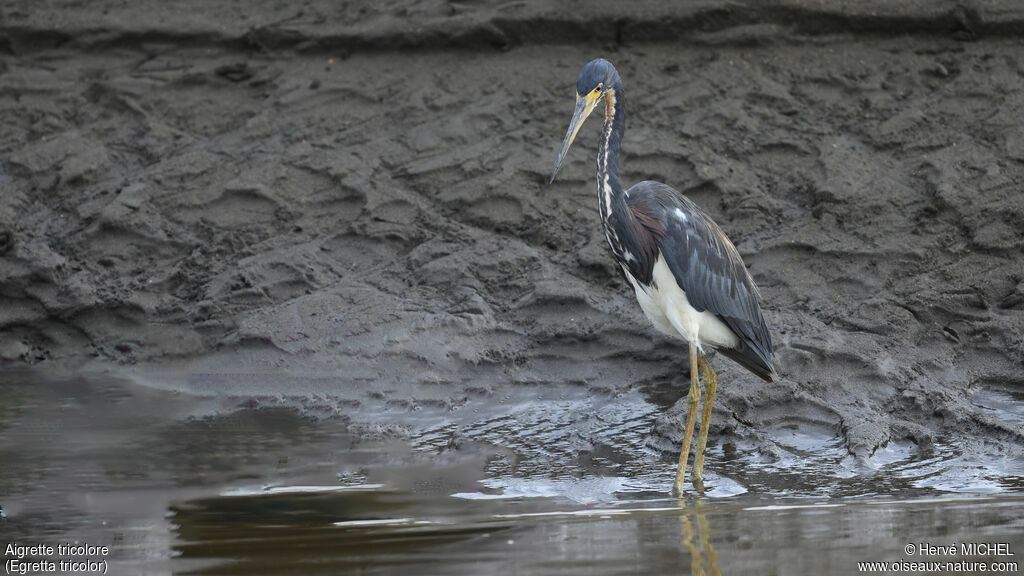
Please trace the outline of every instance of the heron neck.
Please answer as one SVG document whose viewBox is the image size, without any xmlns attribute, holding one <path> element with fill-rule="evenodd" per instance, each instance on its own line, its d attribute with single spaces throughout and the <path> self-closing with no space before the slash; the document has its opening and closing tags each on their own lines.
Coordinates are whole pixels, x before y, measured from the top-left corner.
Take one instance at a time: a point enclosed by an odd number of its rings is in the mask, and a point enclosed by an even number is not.
<svg viewBox="0 0 1024 576">
<path fill-rule="evenodd" d="M 605 95 L 605 119 L 599 149 L 597 162 L 598 184 L 599 193 L 603 215 L 607 216 L 616 212 L 612 208 L 612 203 L 623 201 L 623 188 L 619 177 L 618 164 L 620 146 L 625 128 L 625 103 L 621 90 L 609 89 Z"/>
</svg>

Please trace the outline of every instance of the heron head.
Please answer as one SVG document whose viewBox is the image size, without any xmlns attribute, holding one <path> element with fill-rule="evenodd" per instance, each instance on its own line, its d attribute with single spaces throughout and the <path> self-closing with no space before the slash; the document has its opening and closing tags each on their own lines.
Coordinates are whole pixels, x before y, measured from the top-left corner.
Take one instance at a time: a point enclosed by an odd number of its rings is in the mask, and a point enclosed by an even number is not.
<svg viewBox="0 0 1024 576">
<path fill-rule="evenodd" d="M 573 115 L 550 179 L 552 183 L 566 154 L 584 121 L 593 111 L 599 101 L 610 90 L 614 91 L 619 82 L 619 76 L 613 65 L 606 60 L 600 58 L 588 62 L 579 73 L 576 86 L 576 103 Z"/>
</svg>

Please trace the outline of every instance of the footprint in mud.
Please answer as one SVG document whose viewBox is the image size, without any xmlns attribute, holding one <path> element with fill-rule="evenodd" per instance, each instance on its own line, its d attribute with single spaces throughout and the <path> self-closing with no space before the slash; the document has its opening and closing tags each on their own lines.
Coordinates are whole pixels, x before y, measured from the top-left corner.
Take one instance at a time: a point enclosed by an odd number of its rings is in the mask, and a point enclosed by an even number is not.
<svg viewBox="0 0 1024 576">
<path fill-rule="evenodd" d="M 877 449 L 864 463 L 873 470 L 878 470 L 886 468 L 903 461 L 910 461 L 917 453 L 917 449 L 915 445 L 908 441 L 905 440 L 901 441 L 891 441 L 884 446 Z"/>
<path fill-rule="evenodd" d="M 853 459 L 846 448 L 845 441 L 835 428 L 822 422 L 788 419 L 766 429 L 766 433 L 779 449 L 775 455 L 777 459 L 765 468 L 788 472 L 799 471 L 803 477 L 815 476 L 839 478 L 848 478 L 856 475 Z"/>
<path fill-rule="evenodd" d="M 265 186 L 257 184 L 246 184 L 238 182 L 233 182 L 224 189 L 222 193 L 198 209 L 204 217 L 217 226 L 225 228 L 232 228 L 249 226 L 256 222 L 273 221 L 281 204 Z"/>
<path fill-rule="evenodd" d="M 842 438 L 829 426 L 814 422 L 787 422 L 768 429 L 768 433 L 775 442 L 783 447 L 791 449 L 800 453 L 821 455 L 835 453 L 837 449 L 842 447 Z"/>
<path fill-rule="evenodd" d="M 984 386 L 971 397 L 972 403 L 1001 423 L 1014 427 L 1020 432 L 1024 432 L 1024 388 L 1019 387 L 1015 388 L 995 386 Z"/>
</svg>

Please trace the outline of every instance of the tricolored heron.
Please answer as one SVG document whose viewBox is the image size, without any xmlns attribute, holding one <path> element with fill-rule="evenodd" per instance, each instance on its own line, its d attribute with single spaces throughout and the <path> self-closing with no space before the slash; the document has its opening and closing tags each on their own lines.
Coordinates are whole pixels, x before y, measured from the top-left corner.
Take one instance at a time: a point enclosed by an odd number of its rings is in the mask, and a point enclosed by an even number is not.
<svg viewBox="0 0 1024 576">
<path fill-rule="evenodd" d="M 705 346 L 712 347 L 769 383 L 778 376 L 774 368 L 771 338 L 758 302 L 759 293 L 736 248 L 712 219 L 689 199 L 671 187 L 656 181 L 643 181 L 624 191 L 618 172 L 619 149 L 625 129 L 625 101 L 620 75 L 611 63 L 601 58 L 587 63 L 577 78 L 575 109 L 551 176 L 552 183 L 566 154 L 586 118 L 603 100 L 605 117 L 597 160 L 598 200 L 606 238 L 626 280 L 632 285 L 641 308 L 658 331 L 688 343 L 691 381 L 687 397 L 688 411 L 674 490 L 681 495 L 700 398 L 698 367 L 704 378 L 705 398 L 693 472 L 696 480 L 701 481 L 710 416 L 716 391 L 716 375 L 705 355 Z"/>
</svg>

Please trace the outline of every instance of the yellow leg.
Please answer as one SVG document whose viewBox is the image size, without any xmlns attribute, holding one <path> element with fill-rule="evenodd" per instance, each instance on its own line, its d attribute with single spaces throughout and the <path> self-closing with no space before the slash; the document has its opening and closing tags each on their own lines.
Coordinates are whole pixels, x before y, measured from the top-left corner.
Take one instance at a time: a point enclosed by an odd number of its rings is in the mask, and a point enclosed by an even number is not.
<svg viewBox="0 0 1024 576">
<path fill-rule="evenodd" d="M 717 383 L 717 377 L 707 358 L 702 353 L 699 358 L 701 373 L 704 382 L 705 392 L 701 424 L 698 437 L 697 451 L 694 464 L 694 478 L 698 481 L 702 480 L 702 474 L 704 462 L 704 456 L 707 440 L 713 403 L 715 398 Z"/>
<path fill-rule="evenodd" d="M 698 353 L 695 345 L 690 343 L 690 365 L 691 385 L 687 397 L 688 408 L 684 435 L 675 482 L 675 490 L 677 494 L 682 495 L 685 476 L 685 471 L 697 415 L 699 407 L 700 393 L 698 369 Z"/>
</svg>

